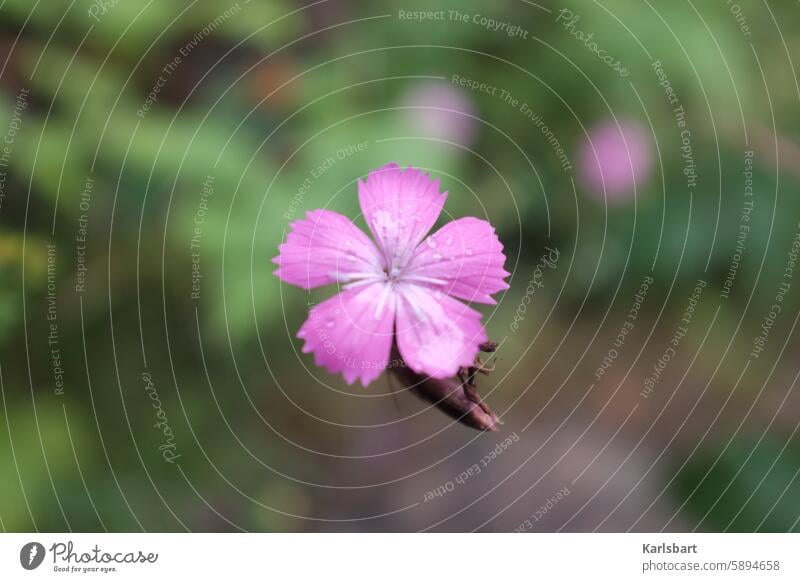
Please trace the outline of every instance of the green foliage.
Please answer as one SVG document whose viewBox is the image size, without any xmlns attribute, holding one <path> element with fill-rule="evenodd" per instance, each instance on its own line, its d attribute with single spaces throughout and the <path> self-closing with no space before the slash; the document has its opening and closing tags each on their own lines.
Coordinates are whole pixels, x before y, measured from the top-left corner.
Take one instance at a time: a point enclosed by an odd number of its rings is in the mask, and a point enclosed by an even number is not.
<svg viewBox="0 0 800 582">
<path fill-rule="evenodd" d="M 800 464 L 800 452 L 795 441 L 783 442 L 771 435 L 764 438 L 740 437 L 717 449 L 706 450 L 692 459 L 679 474 L 674 484 L 674 493 L 678 499 L 686 499 L 691 515 L 698 516 L 698 525 L 703 529 L 718 531 L 751 532 L 755 531 L 772 532 L 798 531 L 800 520 L 800 483 L 797 478 Z"/>
<path fill-rule="evenodd" d="M 326 2 L 307 7 L 287 0 L 108 2 L 7 0 L 0 4 L 5 71 L 0 76 L 0 140 L 11 122 L 20 89 L 31 91 L 12 148 L 0 214 L 0 370 L 4 379 L 0 429 L 0 518 L 4 529 L 183 529 L 170 507 L 191 527 L 232 529 L 231 523 L 204 510 L 186 478 L 242 527 L 289 530 L 309 526 L 268 506 L 313 512 L 315 499 L 300 485 L 264 469 L 259 458 L 312 483 L 326 480 L 322 463 L 294 467 L 293 447 L 266 439 L 284 431 L 303 447 L 307 436 L 330 442 L 334 424 L 311 425 L 304 411 L 326 418 L 346 418 L 350 407 L 321 395 L 295 357 L 297 328 L 306 317 L 309 299 L 327 298 L 329 291 L 290 292 L 272 275 L 274 258 L 291 222 L 322 206 L 362 220 L 356 197 L 358 178 L 389 161 L 431 169 L 449 192 L 447 213 L 488 217 L 495 224 L 515 272 L 514 284 L 488 326 L 492 335 L 502 337 L 546 244 L 557 246 L 562 255 L 550 287 L 537 296 L 525 330 L 508 341 L 520 353 L 537 334 L 556 299 L 560 301 L 550 324 L 564 327 L 542 340 L 554 350 L 581 305 L 584 319 L 612 308 L 613 322 L 645 274 L 653 274 L 659 294 L 690 287 L 702 275 L 715 295 L 730 267 L 742 214 L 744 151 L 756 149 L 753 180 L 758 186 L 746 246 L 729 301 L 721 302 L 714 344 L 722 345 L 741 320 L 750 334 L 773 302 L 798 225 L 797 165 L 770 158 L 775 136 L 791 145 L 800 123 L 795 82 L 782 39 L 761 3 L 740 1 L 759 48 L 756 56 L 726 4 L 614 2 L 613 12 L 598 3 L 571 3 L 577 27 L 626 64 L 630 76 L 621 78 L 558 21 L 560 7 L 517 1 L 448 0 L 437 5 L 445 19 L 415 22 L 398 18 L 398 11 L 428 11 L 431 3 Z M 798 450 L 769 438 L 758 444 L 742 437 L 726 449 L 706 444 L 679 475 L 674 492 L 705 529 L 796 529 Z M 608 201 L 580 178 L 579 151 L 590 127 L 612 116 L 637 120 L 658 139 L 654 169 L 637 184 L 637 196 Z M 471 109 L 473 138 L 461 146 L 425 133 L 408 101 L 412 89 L 433 79 L 453 89 L 453 74 L 497 89 L 496 93 L 458 88 Z M 181 471 L 161 459 L 151 404 L 139 381 L 144 369 L 152 374 L 182 448 Z M 698 177 L 696 188 L 688 188 L 675 112 L 652 68 L 659 60 L 687 114 Z M 59 336 L 68 382 L 66 395 L 54 396 L 47 284 L 55 285 Z M 790 45 L 797 34 L 796 5 L 771 5 Z M 87 291 L 75 292 L 78 256 L 76 240 L 86 222 Z M 573 165 L 566 171 L 541 128 L 521 111 L 521 103 L 541 117 Z M 488 30 L 474 15 L 521 26 L 526 38 Z M 216 473 L 216 463 L 261 506 L 255 511 Z M 685 297 L 672 295 L 663 313 L 680 317 Z M 56 244 L 58 260 L 48 273 L 46 244 Z M 291 405 L 277 385 L 293 385 Z M 697 312 L 710 319 L 715 305 L 704 304 Z M 471 16 L 465 21 L 451 18 L 450 10 Z M 347 394 L 341 381 L 325 378 Z"/>
</svg>

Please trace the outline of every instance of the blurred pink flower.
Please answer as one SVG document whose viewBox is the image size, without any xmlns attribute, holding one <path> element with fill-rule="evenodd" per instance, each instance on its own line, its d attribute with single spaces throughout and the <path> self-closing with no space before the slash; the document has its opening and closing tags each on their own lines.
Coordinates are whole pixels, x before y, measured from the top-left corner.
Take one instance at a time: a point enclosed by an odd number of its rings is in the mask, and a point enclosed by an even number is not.
<svg viewBox="0 0 800 582">
<path fill-rule="evenodd" d="M 438 81 L 426 81 L 413 86 L 405 96 L 403 105 L 410 108 L 405 111 L 406 122 L 419 135 L 453 142 L 465 146 L 472 143 L 476 130 L 475 110 L 472 100 L 466 93 L 450 84 Z"/>
<path fill-rule="evenodd" d="M 615 120 L 607 120 L 589 129 L 589 136 L 583 144 L 579 153 L 579 174 L 588 195 L 598 200 L 603 200 L 605 194 L 609 202 L 620 202 L 633 198 L 635 184 L 638 189 L 649 177 L 654 162 L 651 138 L 642 125 L 633 120 L 620 120 L 618 126 Z"/>
<path fill-rule="evenodd" d="M 425 238 L 441 213 L 447 194 L 439 192 L 439 183 L 419 170 L 388 163 L 358 183 L 360 206 L 375 242 L 365 235 L 348 217 L 322 208 L 307 213 L 306 218 L 290 224 L 291 231 L 273 261 L 280 267 L 273 273 L 285 282 L 307 289 L 342 282 L 342 292 L 313 307 L 297 335 L 306 342 L 302 352 L 314 354 L 316 364 L 333 373 L 341 373 L 349 384 L 359 379 L 365 387 L 387 367 L 394 341 L 405 363 L 414 371 L 435 378 L 453 377 L 461 367 L 472 365 L 480 344 L 487 340 L 480 314 L 456 299 L 493 304 L 492 294 L 508 288 L 501 244 L 489 222 L 468 216 L 451 222 Z"/>
</svg>

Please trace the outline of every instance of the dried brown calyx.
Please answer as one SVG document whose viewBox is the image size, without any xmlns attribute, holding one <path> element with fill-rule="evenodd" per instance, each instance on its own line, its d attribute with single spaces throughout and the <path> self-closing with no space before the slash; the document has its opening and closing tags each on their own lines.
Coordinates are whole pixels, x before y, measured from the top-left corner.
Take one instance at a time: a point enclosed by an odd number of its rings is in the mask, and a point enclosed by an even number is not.
<svg viewBox="0 0 800 582">
<path fill-rule="evenodd" d="M 457 377 L 442 379 L 431 378 L 423 374 L 416 373 L 404 363 L 396 346 L 393 346 L 392 359 L 397 365 L 391 366 L 390 370 L 403 386 L 419 397 L 435 406 L 453 418 L 466 425 L 478 430 L 498 430 L 497 425 L 502 423 L 495 414 L 481 398 L 477 389 L 476 377 L 478 374 L 487 375 L 495 368 L 481 361 L 481 356 L 477 356 L 473 365 L 459 370 Z M 496 342 L 485 342 L 479 346 L 480 352 L 493 353 L 497 347 Z"/>
</svg>

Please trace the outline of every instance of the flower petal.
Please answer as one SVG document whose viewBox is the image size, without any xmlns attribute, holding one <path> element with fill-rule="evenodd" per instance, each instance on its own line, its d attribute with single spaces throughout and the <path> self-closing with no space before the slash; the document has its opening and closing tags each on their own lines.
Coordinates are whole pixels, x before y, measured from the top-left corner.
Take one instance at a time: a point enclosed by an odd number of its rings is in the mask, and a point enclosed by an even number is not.
<svg viewBox="0 0 800 582">
<path fill-rule="evenodd" d="M 359 279 L 382 276 L 383 270 L 380 254 L 372 241 L 346 217 L 333 211 L 319 209 L 306 213 L 306 218 L 291 223 L 289 233 L 285 243 L 279 246 L 280 254 L 272 260 L 280 267 L 273 273 L 285 282 L 309 289 L 336 282 L 345 282 Z"/>
<path fill-rule="evenodd" d="M 467 217 L 448 223 L 418 246 L 403 274 L 404 280 L 433 286 L 453 296 L 472 302 L 496 304 L 491 295 L 510 287 L 503 279 L 510 274 L 504 270 L 505 256 L 502 251 L 503 247 L 491 225 L 486 221 L 471 217 Z"/>
<path fill-rule="evenodd" d="M 447 194 L 439 192 L 439 181 L 414 168 L 401 169 L 397 164 L 391 163 L 377 170 L 370 172 L 366 180 L 358 182 L 360 206 L 366 221 L 375 239 L 382 251 L 389 270 L 402 269 L 410 258 L 415 248 L 432 227 L 441 213 Z"/>
<path fill-rule="evenodd" d="M 389 283 L 374 283 L 344 291 L 311 308 L 309 317 L 296 335 L 305 340 L 303 353 L 314 353 L 316 365 L 324 367 L 331 373 L 342 373 L 347 383 L 352 384 L 357 378 L 365 386 L 378 377 L 388 363 L 393 336 L 393 328 L 395 312 L 395 295 Z"/>
<path fill-rule="evenodd" d="M 480 320 L 481 316 L 478 312 L 438 290 L 411 284 L 398 285 L 396 328 L 396 334 L 399 351 L 405 362 L 417 373 L 423 373 L 435 378 L 445 378 L 455 376 L 460 368 L 470 366 L 479 350 L 478 346 L 488 338 Z"/>
</svg>

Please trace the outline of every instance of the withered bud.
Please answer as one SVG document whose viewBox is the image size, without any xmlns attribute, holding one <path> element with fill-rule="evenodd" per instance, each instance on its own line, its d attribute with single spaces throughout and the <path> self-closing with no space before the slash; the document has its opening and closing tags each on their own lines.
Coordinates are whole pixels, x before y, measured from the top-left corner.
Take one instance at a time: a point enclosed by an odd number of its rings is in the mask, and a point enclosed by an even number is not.
<svg viewBox="0 0 800 582">
<path fill-rule="evenodd" d="M 479 345 L 479 350 L 488 353 L 492 353 L 496 351 L 498 345 L 497 342 L 490 341 L 486 341 Z"/>
<path fill-rule="evenodd" d="M 395 346 L 393 353 L 393 358 L 402 364 L 391 368 L 390 372 L 394 374 L 404 387 L 422 399 L 434 405 L 449 416 L 474 429 L 496 431 L 499 420 L 489 407 L 479 399 L 476 403 L 477 393 L 473 391 L 471 396 L 458 378 L 436 379 L 415 372 L 404 363 Z"/>
</svg>

